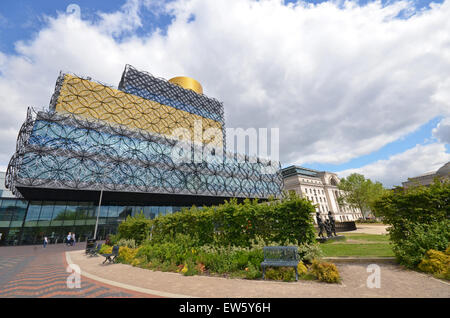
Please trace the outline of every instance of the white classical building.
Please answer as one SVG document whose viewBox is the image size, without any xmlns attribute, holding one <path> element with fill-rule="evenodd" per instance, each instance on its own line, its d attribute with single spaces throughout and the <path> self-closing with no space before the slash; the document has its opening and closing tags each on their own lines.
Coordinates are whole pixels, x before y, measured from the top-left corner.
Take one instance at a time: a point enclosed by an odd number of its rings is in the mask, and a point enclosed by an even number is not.
<svg viewBox="0 0 450 318">
<path fill-rule="evenodd" d="M 363 217 L 361 211 L 346 205 L 342 206 L 338 204 L 337 198 L 341 195 L 341 191 L 337 187 L 340 181 L 338 177 L 335 173 L 315 170 L 297 166 L 290 166 L 282 170 L 285 191 L 294 191 L 299 195 L 311 201 L 316 207 L 316 211 L 321 213 L 322 219 L 330 211 L 334 213 L 336 221 L 352 221 L 357 220 Z"/>
</svg>

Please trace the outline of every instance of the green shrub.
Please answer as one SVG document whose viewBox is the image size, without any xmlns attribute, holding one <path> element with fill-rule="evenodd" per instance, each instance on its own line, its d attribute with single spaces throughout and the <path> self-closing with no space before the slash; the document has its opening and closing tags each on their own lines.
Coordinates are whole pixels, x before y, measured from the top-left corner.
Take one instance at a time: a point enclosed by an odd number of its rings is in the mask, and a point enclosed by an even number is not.
<svg viewBox="0 0 450 318">
<path fill-rule="evenodd" d="M 164 272 L 176 272 L 178 269 L 177 265 L 175 263 L 171 262 L 162 262 L 164 263 L 160 263 L 160 264 L 157 268 L 157 270 Z"/>
<path fill-rule="evenodd" d="M 176 234 L 173 239 L 166 237 L 167 241 L 161 242 L 153 240 L 147 240 L 138 248 L 131 248 L 124 245 L 134 245 L 129 241 L 121 241 L 118 260 L 121 262 L 144 268 L 163 271 L 177 272 L 186 276 L 203 274 L 222 275 L 252 279 L 258 279 L 262 277 L 261 263 L 264 259 L 262 246 L 256 245 L 250 248 L 231 246 L 222 247 L 214 245 L 208 245 L 200 246 L 198 240 L 192 238 L 188 235 Z M 280 268 L 267 268 L 267 279 L 286 281 L 295 281 L 295 269 L 282 267 Z M 297 268 L 300 278 L 309 279 L 316 277 L 321 280 L 332 281 L 333 276 L 325 264 L 323 272 L 311 274 L 301 260 Z M 315 245 L 302 245 L 303 256 L 307 259 L 317 259 L 318 252 Z M 274 242 L 273 244 L 281 245 Z"/>
<path fill-rule="evenodd" d="M 108 235 L 109 239 L 109 242 L 111 246 L 117 245 L 117 243 L 119 240 L 117 233 L 116 235 L 112 234 L 110 234 Z"/>
<path fill-rule="evenodd" d="M 303 276 L 303 275 L 307 274 L 308 270 L 307 268 L 302 261 L 300 261 L 297 267 L 298 274 L 299 276 Z"/>
<path fill-rule="evenodd" d="M 295 271 L 293 268 L 289 267 L 277 267 L 275 268 L 268 268 L 266 271 L 265 278 L 271 280 L 276 280 L 289 282 L 287 281 L 295 281 Z"/>
<path fill-rule="evenodd" d="M 430 249 L 426 254 L 424 259 L 419 263 L 418 268 L 422 271 L 432 274 L 437 277 L 446 279 L 450 281 L 450 255 L 446 254 L 446 253 Z"/>
<path fill-rule="evenodd" d="M 404 227 L 406 231 L 404 239 L 393 241 L 393 250 L 399 262 L 409 268 L 416 268 L 423 258 L 428 250 L 446 251 L 445 250 L 450 241 L 450 221 L 446 220 L 429 224 L 411 224 L 407 227 Z"/>
<path fill-rule="evenodd" d="M 177 265 L 183 263 L 186 259 L 188 252 L 184 247 L 172 242 L 168 242 L 163 244 L 147 245 L 142 246 L 138 251 L 138 256 L 146 259 L 147 261 L 152 262 L 158 261 L 160 263 L 169 262 L 173 262 L 177 264 Z"/>
<path fill-rule="evenodd" d="M 259 204 L 257 200 L 246 200 L 239 204 L 235 198 L 219 206 L 205 207 L 201 210 L 195 207 L 172 214 L 158 217 L 153 220 L 152 239 L 159 242 L 173 238 L 180 233 L 186 234 L 198 241 L 199 245 L 234 246 L 251 247 L 254 242 L 261 239 L 266 245 L 273 242 L 288 243 L 312 243 L 315 239 L 315 233 L 311 213 L 315 212 L 313 206 L 308 200 L 292 195 L 280 201 L 271 201 Z"/>
<path fill-rule="evenodd" d="M 382 216 L 385 224 L 392 225 L 389 229 L 390 237 L 393 242 L 400 240 L 407 239 L 412 224 L 430 224 L 444 221 L 450 219 L 450 182 L 442 183 L 437 181 L 428 187 L 422 186 L 414 187 L 403 190 L 403 189 L 392 191 L 385 195 L 374 203 L 374 207 L 376 214 Z"/>
<path fill-rule="evenodd" d="M 397 189 L 385 195 L 374 203 L 374 207 L 376 214 L 382 216 L 384 223 L 391 225 L 388 229 L 391 242 L 393 243 L 393 250 L 398 261 L 402 264 L 410 268 L 416 268 L 421 261 L 427 251 L 431 249 L 442 251 L 446 249 L 450 239 L 450 182 L 440 182 L 436 180 L 430 187 L 420 186 L 405 189 Z"/>
<path fill-rule="evenodd" d="M 112 248 L 114 247 L 107 245 L 103 244 L 101 248 L 98 253 L 101 254 L 108 254 L 112 253 Z"/>
<path fill-rule="evenodd" d="M 315 259 L 319 259 L 323 256 L 323 252 L 318 243 L 313 243 L 315 244 L 301 244 L 298 249 L 299 255 L 301 260 L 307 264 L 311 264 Z"/>
<path fill-rule="evenodd" d="M 143 213 L 133 216 L 128 216 L 126 220 L 118 225 L 118 233 L 114 238 L 117 240 L 123 239 L 130 240 L 134 240 L 137 245 L 139 245 L 145 240 L 149 237 L 150 228 L 151 228 L 152 221 L 146 218 Z"/>
<path fill-rule="evenodd" d="M 135 258 L 139 259 L 140 266 L 156 269 L 173 264 L 176 268 L 171 268 L 186 275 L 207 272 L 211 274 L 227 274 L 241 272 L 241 276 L 250 277 L 258 277 L 261 275 L 260 264 L 263 260 L 263 253 L 261 248 L 252 248 L 250 249 L 238 247 L 199 246 L 195 240 L 190 240 L 188 235 L 182 235 L 178 234 L 174 240 L 169 240 L 163 243 L 151 241 L 146 242 L 137 251 Z M 180 271 L 185 268 L 184 272 Z"/>
<path fill-rule="evenodd" d="M 200 263 L 204 264 L 206 269 L 211 272 L 221 274 L 237 271 L 242 271 L 249 267 L 251 269 L 260 267 L 260 264 L 263 260 L 263 254 L 262 250 L 258 248 L 248 249 L 236 247 L 226 247 L 204 246 L 199 249 L 196 259 Z"/>
<path fill-rule="evenodd" d="M 245 278 L 255 280 L 253 279 L 258 279 L 262 277 L 262 271 L 260 265 L 256 266 L 252 263 L 249 263 L 245 269 L 244 268 L 245 274 Z"/>
<path fill-rule="evenodd" d="M 329 283 L 339 283 L 341 279 L 338 271 L 336 266 L 334 264 L 330 263 L 314 261 L 310 267 L 310 273 L 316 277 L 319 281 L 321 281 Z"/>
<path fill-rule="evenodd" d="M 111 243 L 114 245 L 118 245 L 120 247 L 127 247 L 133 249 L 137 248 L 136 247 L 136 243 L 134 239 L 121 239 L 116 242 L 117 243 Z"/>
<path fill-rule="evenodd" d="M 122 263 L 131 264 L 132 264 L 136 257 L 137 251 L 139 250 L 132 248 L 130 248 L 126 246 L 123 246 L 119 247 L 118 261 Z"/>
<path fill-rule="evenodd" d="M 191 260 L 189 260 L 185 265 L 185 267 L 186 271 L 183 271 L 182 269 L 183 275 L 187 276 L 191 276 L 200 274 L 199 268 L 198 267 L 196 263 L 195 265 L 195 262 Z"/>
</svg>

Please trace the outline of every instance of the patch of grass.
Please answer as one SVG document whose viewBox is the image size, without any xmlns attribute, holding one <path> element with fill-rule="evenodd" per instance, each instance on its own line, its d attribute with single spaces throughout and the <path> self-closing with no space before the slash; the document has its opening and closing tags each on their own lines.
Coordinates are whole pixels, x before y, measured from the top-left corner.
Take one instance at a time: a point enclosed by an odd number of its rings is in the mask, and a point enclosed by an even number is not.
<svg viewBox="0 0 450 318">
<path fill-rule="evenodd" d="M 325 244 L 321 244 L 322 251 L 325 257 L 353 256 L 358 257 L 365 257 L 369 256 L 380 257 L 390 257 L 394 256 L 391 246 L 387 243 L 380 243 L 360 244 L 348 243 L 342 242 L 344 243 Z"/>
<path fill-rule="evenodd" d="M 389 243 L 389 235 L 388 235 L 353 233 L 345 233 L 346 240 L 334 241 L 329 241 L 325 244 L 320 245 L 325 257 L 338 257 L 343 256 L 366 257 L 393 257 L 394 255 L 391 245 Z"/>
<path fill-rule="evenodd" d="M 369 234 L 349 233 L 347 234 L 342 234 L 347 238 L 353 240 L 363 241 L 374 242 L 389 242 L 389 235 Z"/>
</svg>

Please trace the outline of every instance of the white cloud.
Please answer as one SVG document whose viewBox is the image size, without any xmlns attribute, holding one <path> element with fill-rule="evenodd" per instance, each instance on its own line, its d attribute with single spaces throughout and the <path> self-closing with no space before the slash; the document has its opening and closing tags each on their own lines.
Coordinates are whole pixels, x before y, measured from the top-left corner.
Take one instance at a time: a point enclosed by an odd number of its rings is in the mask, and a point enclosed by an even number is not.
<svg viewBox="0 0 450 318">
<path fill-rule="evenodd" d="M 148 1 L 129 0 L 118 13 L 100 13 L 100 22 L 81 21 L 64 14 L 48 19 L 48 25 L 30 42 L 17 44 L 18 55 L 0 55 L 0 106 L 3 115 L 0 119 L 0 165 L 6 165 L 15 147 L 15 137 L 25 116 L 27 106 L 43 106 L 48 105 L 59 70 L 69 71 L 108 83 L 117 84 L 125 64 L 129 64 L 158 76 L 168 78 L 179 75 L 192 76 L 202 83 L 206 94 L 224 102 L 227 127 L 280 127 L 281 162 L 303 164 L 308 162 L 339 163 L 370 153 L 411 132 L 434 117 L 450 115 L 450 18 L 450 0 L 404 20 L 393 18 L 403 9 L 413 10 L 410 3 L 403 1 L 384 6 L 378 1 L 362 7 L 348 1 L 340 8 L 334 3 L 283 5 L 281 1 L 219 0 L 180 0 L 167 3 L 165 10 L 176 16 L 165 35 L 155 32 L 145 37 L 138 37 L 130 32 L 142 24 L 139 11 Z M 123 35 L 119 42 L 114 38 Z"/>
<path fill-rule="evenodd" d="M 450 117 L 447 117 L 440 121 L 436 128 L 434 128 L 432 132 L 434 137 L 438 139 L 440 142 L 450 144 Z"/>
<path fill-rule="evenodd" d="M 101 19 L 99 24 L 99 28 L 108 34 L 116 37 L 121 36 L 125 32 L 129 32 L 134 30 L 137 28 L 143 26 L 139 15 L 139 11 L 141 6 L 141 0 L 128 0 L 121 8 L 121 10 L 113 13 L 108 13 L 98 12 L 98 15 Z"/>
<path fill-rule="evenodd" d="M 349 169 L 337 173 L 341 177 L 346 177 L 352 173 L 358 173 L 362 174 L 373 181 L 381 181 L 385 187 L 392 187 L 396 185 L 401 185 L 401 182 L 405 182 L 408 178 L 417 176 L 429 172 L 435 171 L 450 160 L 450 154 L 446 153 L 445 144 L 436 143 L 425 145 L 418 145 L 402 153 L 394 155 L 385 160 L 380 160 L 360 168 L 354 169 Z"/>
<path fill-rule="evenodd" d="M 4 27 L 8 25 L 8 20 L 5 16 L 0 13 L 0 27 Z"/>
</svg>

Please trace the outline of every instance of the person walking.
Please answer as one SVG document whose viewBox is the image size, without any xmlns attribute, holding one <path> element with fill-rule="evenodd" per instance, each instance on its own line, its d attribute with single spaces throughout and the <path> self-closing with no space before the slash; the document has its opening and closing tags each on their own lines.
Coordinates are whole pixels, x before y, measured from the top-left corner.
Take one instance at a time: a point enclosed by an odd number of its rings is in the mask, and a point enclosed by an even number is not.
<svg viewBox="0 0 450 318">
<path fill-rule="evenodd" d="M 71 232 L 69 232 L 66 239 L 66 245 L 69 246 L 71 245 L 72 235 L 71 237 Z"/>
<path fill-rule="evenodd" d="M 75 233 L 72 233 L 72 246 L 75 246 L 76 240 L 76 238 Z"/>
<path fill-rule="evenodd" d="M 44 239 L 43 246 L 45 249 L 48 243 L 48 238 L 45 236 Z"/>
</svg>

